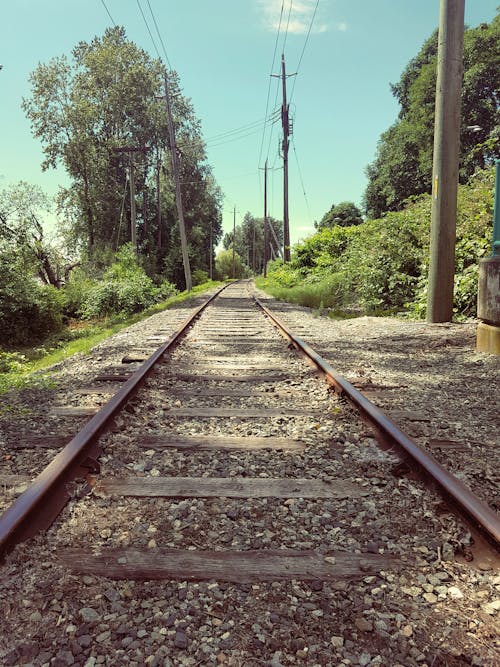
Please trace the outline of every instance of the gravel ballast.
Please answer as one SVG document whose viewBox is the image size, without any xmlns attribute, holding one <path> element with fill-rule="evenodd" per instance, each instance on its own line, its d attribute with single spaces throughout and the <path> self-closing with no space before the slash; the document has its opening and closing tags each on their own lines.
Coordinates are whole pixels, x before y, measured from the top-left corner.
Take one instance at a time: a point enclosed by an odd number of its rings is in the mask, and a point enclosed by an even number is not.
<svg viewBox="0 0 500 667">
<path fill-rule="evenodd" d="M 182 344 L 148 381 L 102 440 L 101 477 L 115 479 L 177 477 L 318 479 L 334 485 L 337 480 L 348 480 L 358 491 L 345 498 L 140 498 L 92 493 L 81 498 L 77 492 L 49 532 L 19 546 L 9 555 L 1 570 L 0 665 L 232 665 L 236 666 L 325 665 L 499 665 L 498 628 L 500 575 L 475 559 L 470 532 L 446 508 L 440 498 L 403 472 L 395 454 L 382 451 L 349 404 L 333 395 L 258 312 L 244 300 L 247 286 L 233 286 L 193 327 Z M 266 304 L 349 380 L 373 389 L 369 398 L 394 416 L 399 424 L 493 505 L 496 500 L 497 442 L 498 359 L 474 352 L 474 325 L 433 325 L 389 318 L 361 318 L 335 322 L 264 296 Z M 245 584 L 214 580 L 115 580 L 100 574 L 78 574 L 58 559 L 64 549 L 78 549 L 97 555 L 111 549 L 139 549 L 155 554 L 167 549 L 224 551 L 297 550 L 316 553 L 334 563 L 334 552 L 393 560 L 395 565 L 364 572 L 350 579 L 253 581 Z M 55 389 L 2 396 L 2 444 L 2 475 L 34 476 L 58 450 L 14 448 L 26 435 L 72 433 L 86 418 L 52 417 L 55 406 L 98 407 L 107 394 L 84 393 L 98 374 L 122 367 L 121 358 L 132 350 L 155 348 L 151 340 L 161 330 L 166 338 L 194 307 L 193 303 L 154 316 L 101 343 L 89 358 L 79 355 L 54 367 Z M 142 446 L 141 438 L 166 434 L 186 436 L 285 438 L 303 443 L 302 450 L 192 450 Z M 272 364 L 286 370 L 286 380 L 253 382 L 247 395 L 225 395 L 229 383 L 220 380 L 178 381 L 175 373 L 193 373 L 193 356 L 214 379 L 232 373 L 275 376 Z M 181 409 L 214 407 L 246 411 L 276 407 L 305 414 L 250 418 L 176 416 Z M 216 330 L 244 328 L 244 343 L 234 346 L 230 336 L 217 340 Z M 24 482 L 5 484 L 4 506 L 22 490 Z M 242 391 L 248 384 L 233 382 Z"/>
</svg>

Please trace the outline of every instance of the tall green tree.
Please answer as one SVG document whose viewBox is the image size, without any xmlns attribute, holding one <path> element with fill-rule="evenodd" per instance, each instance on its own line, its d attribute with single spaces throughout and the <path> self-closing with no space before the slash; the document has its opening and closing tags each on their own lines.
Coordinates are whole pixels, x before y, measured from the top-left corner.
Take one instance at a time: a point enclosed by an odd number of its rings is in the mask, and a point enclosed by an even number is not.
<svg viewBox="0 0 500 667">
<path fill-rule="evenodd" d="M 364 203 L 367 214 L 375 219 L 385 212 L 400 209 L 406 198 L 431 191 L 437 52 L 437 30 L 422 46 L 417 56 L 410 61 L 401 76 L 399 82 L 391 86 L 393 93 L 400 105 L 399 117 L 390 128 L 382 134 L 378 144 L 375 159 L 367 168 L 368 183 L 364 197 Z M 464 183 L 472 174 L 490 164 L 500 156 L 499 128 L 500 120 L 500 14 L 489 24 L 483 24 L 476 28 L 466 30 L 464 36 L 464 70 L 461 112 L 461 131 L 460 182 Z M 475 126 L 481 128 L 476 132 L 470 129 Z"/>
<path fill-rule="evenodd" d="M 63 164 L 73 181 L 59 196 L 59 209 L 65 220 L 65 235 L 92 260 L 106 259 L 124 243 L 130 241 L 129 148 L 140 149 L 131 153 L 135 174 L 138 240 L 141 254 L 146 255 L 147 268 L 151 273 L 167 271 L 172 275 L 182 275 L 180 254 L 174 246 L 178 234 L 168 149 L 163 66 L 127 38 L 123 27 L 113 27 L 89 43 L 82 42 L 75 47 L 70 58 L 61 56 L 37 67 L 31 76 L 32 95 L 22 102 L 35 136 L 41 139 L 45 156 L 43 169 Z M 171 71 L 169 79 L 175 128 L 181 156 L 181 174 L 191 257 L 202 264 L 201 268 L 210 261 L 207 250 L 210 222 L 215 245 L 221 234 L 220 196 L 208 166 L 199 123 L 189 100 L 181 94 L 178 77 Z M 156 173 L 159 158 L 161 163 L 161 234 L 157 222 Z"/>
<path fill-rule="evenodd" d="M 39 186 L 22 181 L 0 190 L 0 251 L 10 257 L 13 252 L 17 257 L 17 266 L 23 266 L 23 272 L 37 276 L 42 283 L 60 288 L 69 272 L 77 263 L 68 256 L 54 241 L 49 239 L 46 232 L 46 218 L 52 207 L 51 202 Z"/>
<path fill-rule="evenodd" d="M 337 225 L 347 227 L 345 226 L 360 225 L 363 221 L 362 213 L 360 210 L 353 202 L 345 201 L 336 205 L 333 204 L 329 211 L 325 214 L 319 223 L 315 223 L 316 229 L 330 228 Z"/>
<path fill-rule="evenodd" d="M 262 272 L 264 264 L 264 219 L 255 217 L 248 211 L 244 217 L 241 225 L 236 226 L 234 235 L 233 230 L 225 234 L 223 241 L 224 248 L 228 249 L 233 247 L 233 236 L 235 250 L 240 256 L 245 266 L 255 274 Z M 267 255 L 270 260 L 272 255 L 279 256 L 283 245 L 283 226 L 281 222 L 276 220 L 272 217 L 268 217 L 269 231 L 269 246 Z"/>
</svg>

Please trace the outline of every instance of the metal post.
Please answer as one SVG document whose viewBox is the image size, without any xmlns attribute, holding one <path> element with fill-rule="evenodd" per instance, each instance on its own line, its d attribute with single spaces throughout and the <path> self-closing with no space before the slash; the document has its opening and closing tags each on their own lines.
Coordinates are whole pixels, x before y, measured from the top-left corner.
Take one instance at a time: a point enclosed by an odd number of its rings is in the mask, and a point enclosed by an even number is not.
<svg viewBox="0 0 500 667">
<path fill-rule="evenodd" d="M 500 257 L 500 160 L 496 160 L 496 165 L 495 195 L 494 206 L 493 233 L 492 256 L 496 257 Z"/>
<path fill-rule="evenodd" d="M 490 257 L 483 259 L 479 261 L 477 313 L 481 321 L 478 326 L 477 333 L 477 351 L 500 355 L 500 161 L 496 161 L 496 170 L 492 253 Z"/>
<path fill-rule="evenodd" d="M 430 259 L 428 286 L 427 317 L 428 322 L 445 322 L 451 320 L 453 311 L 453 295 L 455 264 L 456 218 L 458 176 L 463 37 L 464 25 L 464 0 L 441 0 L 438 49 L 434 142 Z"/>
</svg>

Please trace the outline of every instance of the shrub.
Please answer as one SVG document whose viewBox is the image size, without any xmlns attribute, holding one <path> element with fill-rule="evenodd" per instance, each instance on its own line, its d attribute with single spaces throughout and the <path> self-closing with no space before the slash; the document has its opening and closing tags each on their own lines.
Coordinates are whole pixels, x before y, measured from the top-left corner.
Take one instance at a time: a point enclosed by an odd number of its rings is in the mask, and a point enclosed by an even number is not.
<svg viewBox="0 0 500 667">
<path fill-rule="evenodd" d="M 178 290 L 174 284 L 168 281 L 163 281 L 157 289 L 157 300 L 162 301 L 166 300 L 178 294 Z"/>
<path fill-rule="evenodd" d="M 201 285 L 202 284 L 206 283 L 209 279 L 208 273 L 206 271 L 199 269 L 197 269 L 193 272 L 192 277 L 192 282 L 193 286 Z"/>
<path fill-rule="evenodd" d="M 92 286 L 85 299 L 80 313 L 84 319 L 103 317 L 119 314 L 129 315 L 141 311 L 156 302 L 157 289 L 145 274 L 118 280 L 105 279 L 101 282 Z"/>
<path fill-rule="evenodd" d="M 114 263 L 105 271 L 101 282 L 93 284 L 84 299 L 80 312 L 83 318 L 105 317 L 117 314 L 129 315 L 141 311 L 156 302 L 158 290 L 139 264 L 135 252 L 130 244 L 125 244 L 116 254 Z"/>
<path fill-rule="evenodd" d="M 41 339 L 48 334 L 58 330 L 62 327 L 62 301 L 60 293 L 54 287 L 42 285 L 34 278 L 17 253 L 13 251 L 3 249 L 0 253 L 0 343 L 7 345 L 27 344 Z"/>
<path fill-rule="evenodd" d="M 89 278 L 85 272 L 81 269 L 75 269 L 72 273 L 70 279 L 62 290 L 63 296 L 63 313 L 66 318 L 78 318 L 81 313 L 88 294 L 96 285 L 95 281 Z"/>
<path fill-rule="evenodd" d="M 281 260 L 269 264 L 270 292 L 278 297 L 313 307 L 334 307 L 352 305 L 370 312 L 376 312 L 409 308 L 412 314 L 421 317 L 425 315 L 426 306 L 431 207 L 431 195 L 423 195 L 410 199 L 403 210 L 389 213 L 380 219 L 367 221 L 355 227 L 324 229 L 295 246 L 291 263 L 284 265 Z M 488 254 L 491 244 L 493 169 L 476 174 L 467 186 L 459 186 L 458 203 L 454 313 L 460 318 L 476 315 L 478 260 Z"/>
</svg>

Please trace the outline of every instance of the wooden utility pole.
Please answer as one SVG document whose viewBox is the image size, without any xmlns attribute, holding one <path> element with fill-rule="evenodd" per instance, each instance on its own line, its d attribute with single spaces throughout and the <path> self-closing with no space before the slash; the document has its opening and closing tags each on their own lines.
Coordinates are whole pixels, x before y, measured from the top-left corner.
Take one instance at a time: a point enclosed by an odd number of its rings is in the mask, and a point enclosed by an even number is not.
<svg viewBox="0 0 500 667">
<path fill-rule="evenodd" d="M 133 153 L 146 153 L 149 148 L 146 147 L 122 146 L 112 149 L 117 153 L 128 154 L 129 168 L 130 196 L 131 222 L 131 231 L 130 236 L 132 245 L 135 251 L 137 251 L 136 211 L 135 192 L 135 177 L 133 157 Z"/>
<path fill-rule="evenodd" d="M 209 276 L 212 281 L 213 278 L 213 222 L 214 221 L 210 220 L 210 245 L 209 266 Z"/>
<path fill-rule="evenodd" d="M 289 139 L 290 130 L 289 115 L 289 105 L 287 104 L 286 85 L 286 75 L 284 54 L 282 54 L 282 88 L 283 92 L 282 115 L 283 143 L 282 142 L 284 179 L 283 184 L 284 206 L 283 212 L 284 240 L 284 262 L 290 262 L 290 244 L 289 221 L 288 198 L 288 161 Z"/>
<path fill-rule="evenodd" d="M 160 175 L 161 165 L 160 154 L 158 150 L 157 159 L 156 172 L 157 206 L 157 246 L 159 250 L 162 245 L 161 215 L 161 200 L 160 179 Z"/>
<path fill-rule="evenodd" d="M 131 243 L 133 248 L 136 253 L 137 251 L 137 243 L 136 220 L 135 184 L 134 166 L 133 159 L 133 153 L 129 151 L 129 166 L 130 198 L 131 220 Z"/>
<path fill-rule="evenodd" d="M 264 277 L 268 276 L 267 275 L 267 258 L 268 256 L 267 249 L 269 241 L 269 236 L 267 218 L 267 172 L 268 162 L 266 158 L 264 170 L 264 255 L 263 259 L 264 263 L 263 272 Z"/>
<path fill-rule="evenodd" d="M 183 208 L 180 180 L 179 165 L 170 99 L 167 73 L 165 72 L 164 78 L 165 96 L 167 115 L 169 138 L 173 173 L 175 182 L 176 194 L 176 202 L 178 214 L 182 256 L 185 276 L 186 290 L 189 291 L 192 289 L 192 279 L 189 260 Z"/>
<path fill-rule="evenodd" d="M 455 265 L 456 220 L 460 129 L 460 111 L 462 76 L 463 65 L 462 61 L 465 0 L 441 0 L 440 10 L 434 140 L 431 228 L 430 260 L 428 285 L 427 322 L 445 322 L 451 320 L 453 311 L 453 296 Z"/>
<path fill-rule="evenodd" d="M 235 243 L 236 237 L 235 239 L 236 217 L 236 207 L 234 207 L 233 218 L 233 234 L 232 255 L 232 274 L 233 280 L 235 277 Z"/>
</svg>

